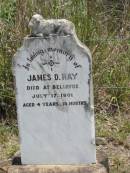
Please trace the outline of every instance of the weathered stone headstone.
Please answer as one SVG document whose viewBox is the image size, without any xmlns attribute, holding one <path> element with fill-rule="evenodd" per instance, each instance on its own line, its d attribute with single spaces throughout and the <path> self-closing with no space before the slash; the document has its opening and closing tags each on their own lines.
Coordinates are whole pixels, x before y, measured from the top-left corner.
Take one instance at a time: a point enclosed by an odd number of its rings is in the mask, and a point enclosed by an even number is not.
<svg viewBox="0 0 130 173">
<path fill-rule="evenodd" d="M 96 163 L 95 134 L 93 106 L 93 95 L 92 80 L 91 76 L 92 72 L 91 59 L 90 51 L 78 40 L 75 33 L 73 24 L 66 20 L 43 20 L 41 16 L 35 15 L 30 22 L 29 26 L 32 28 L 32 32 L 31 36 L 24 39 L 23 45 L 17 52 L 13 60 L 13 69 L 16 82 L 16 93 L 18 121 L 20 133 L 21 145 L 21 158 L 23 164 L 77 164 Z"/>
</svg>

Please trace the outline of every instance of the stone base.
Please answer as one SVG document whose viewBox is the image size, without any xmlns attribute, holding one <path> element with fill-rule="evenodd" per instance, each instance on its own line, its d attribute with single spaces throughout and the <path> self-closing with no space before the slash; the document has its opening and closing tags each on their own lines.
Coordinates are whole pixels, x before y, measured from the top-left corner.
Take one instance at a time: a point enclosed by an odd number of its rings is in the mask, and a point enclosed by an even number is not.
<svg viewBox="0 0 130 173">
<path fill-rule="evenodd" d="M 107 153 L 102 152 L 104 151 L 97 150 L 96 156 L 97 158 L 97 163 L 99 163 L 103 165 L 105 166 L 103 167 L 107 167 L 106 168 L 109 173 L 109 163 L 108 158 L 106 154 Z M 12 159 L 12 165 L 22 165 L 21 160 L 21 155 L 20 151 L 17 151 Z"/>
<path fill-rule="evenodd" d="M 25 165 L 19 166 L 10 166 L 8 169 L 8 173 L 107 173 L 107 171 L 105 167 L 103 165 L 99 164 L 92 164 L 90 165 L 74 165 L 76 166 L 72 165 L 35 165 L 37 166 L 32 165 L 28 165 L 24 166 Z"/>
<path fill-rule="evenodd" d="M 21 156 L 20 152 L 17 152 L 14 156 L 11 163 L 11 160 L 5 161 L 0 162 L 0 173 L 109 173 L 109 164 L 107 155 L 103 152 L 101 151 L 97 151 L 97 164 L 78 165 L 21 165 Z"/>
</svg>

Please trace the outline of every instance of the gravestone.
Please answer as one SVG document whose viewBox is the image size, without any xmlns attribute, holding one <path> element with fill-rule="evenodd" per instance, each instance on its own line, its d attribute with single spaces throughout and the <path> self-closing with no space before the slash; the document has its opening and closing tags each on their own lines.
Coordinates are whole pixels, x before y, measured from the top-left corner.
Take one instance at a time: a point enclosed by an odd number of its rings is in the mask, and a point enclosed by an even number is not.
<svg viewBox="0 0 130 173">
<path fill-rule="evenodd" d="M 91 55 L 89 49 L 80 42 L 76 36 L 73 24 L 66 20 L 43 20 L 40 15 L 34 15 L 29 24 L 32 30 L 31 35 L 25 38 L 22 47 L 18 50 L 13 59 L 13 72 L 15 77 L 16 87 L 16 96 L 18 120 L 20 135 L 22 164 L 77 164 L 96 163 L 95 131 L 94 123 L 93 102 L 92 71 L 92 64 Z"/>
</svg>

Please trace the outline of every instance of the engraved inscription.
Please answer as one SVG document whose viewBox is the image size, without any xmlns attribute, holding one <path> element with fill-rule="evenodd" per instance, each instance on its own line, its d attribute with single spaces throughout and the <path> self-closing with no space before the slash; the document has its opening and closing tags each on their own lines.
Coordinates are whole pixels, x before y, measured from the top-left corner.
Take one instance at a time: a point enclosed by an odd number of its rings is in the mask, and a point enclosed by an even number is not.
<svg viewBox="0 0 130 173">
<path fill-rule="evenodd" d="M 80 84 L 78 83 L 79 77 L 80 79 L 79 73 L 78 68 L 82 68 L 82 65 L 77 61 L 77 57 L 61 49 L 53 48 L 49 48 L 45 49 L 42 49 L 38 50 L 28 57 L 26 59 L 27 62 L 23 65 L 18 64 L 26 70 L 28 71 L 28 73 L 26 77 L 27 84 L 26 89 L 27 93 L 32 100 L 33 98 L 34 103 L 23 103 L 23 108 L 32 108 L 44 106 L 56 106 L 54 107 L 63 106 L 79 106 L 88 105 L 88 104 L 85 100 L 79 101 L 81 100 L 77 101 L 75 99 L 75 92 L 79 90 L 80 88 Z M 40 73 L 36 73 L 36 74 L 30 72 L 32 62 L 33 63 L 37 63 L 35 62 L 38 57 L 40 57 L 41 62 L 38 62 L 41 69 L 45 69 Z M 69 72 L 59 72 L 58 69 L 61 65 L 63 60 L 64 57 L 64 62 L 69 63 L 74 70 Z M 50 72 L 46 72 L 45 68 L 50 68 Z M 52 102 L 47 101 L 52 99 Z M 62 59 L 58 57 L 62 56 Z M 67 100 L 70 99 L 70 101 Z M 72 82 L 74 83 L 69 83 Z M 44 98 L 44 103 L 43 101 Z"/>
</svg>

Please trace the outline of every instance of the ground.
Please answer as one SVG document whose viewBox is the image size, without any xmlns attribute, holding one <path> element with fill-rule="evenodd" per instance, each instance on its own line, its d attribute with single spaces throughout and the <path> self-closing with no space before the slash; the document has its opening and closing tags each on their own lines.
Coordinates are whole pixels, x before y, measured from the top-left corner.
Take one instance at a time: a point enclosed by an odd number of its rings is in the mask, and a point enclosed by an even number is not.
<svg viewBox="0 0 130 173">
<path fill-rule="evenodd" d="M 97 150 L 98 149 L 105 152 L 108 156 L 109 159 L 110 173 L 130 173 L 130 117 L 129 115 L 125 116 L 119 116 L 115 117 L 109 116 L 111 117 L 98 115 L 96 118 L 96 136 L 99 137 L 100 137 L 98 143 L 100 144 L 97 146 Z"/>
</svg>

